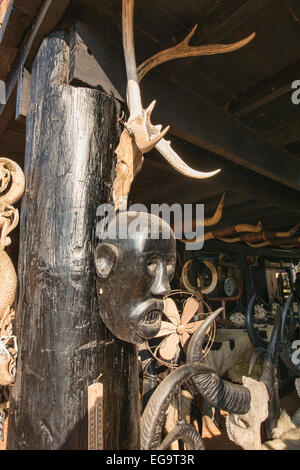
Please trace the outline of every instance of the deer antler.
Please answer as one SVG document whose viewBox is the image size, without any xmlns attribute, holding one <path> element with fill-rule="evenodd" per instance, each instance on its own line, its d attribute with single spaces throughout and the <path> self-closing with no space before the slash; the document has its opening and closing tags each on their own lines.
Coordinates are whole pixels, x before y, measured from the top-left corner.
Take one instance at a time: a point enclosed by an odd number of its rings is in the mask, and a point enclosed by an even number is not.
<svg viewBox="0 0 300 470">
<path fill-rule="evenodd" d="M 122 17 L 123 28 L 122 29 L 124 54 L 127 74 L 127 102 L 130 114 L 129 118 L 126 124 L 127 129 L 133 136 L 138 149 L 143 154 L 151 150 L 168 131 L 169 130 L 169 126 L 161 132 L 155 134 L 151 141 L 149 135 L 147 127 L 150 122 L 150 117 L 156 102 L 154 100 L 146 110 L 143 109 L 142 105 L 139 85 L 136 64 L 134 42 L 133 22 L 134 12 L 134 0 L 123 0 Z"/>
<path fill-rule="evenodd" d="M 169 130 L 169 126 L 162 131 L 160 126 L 156 126 L 151 123 L 151 114 L 155 105 L 154 100 L 147 109 L 143 109 L 141 99 L 138 74 L 136 64 L 134 44 L 134 30 L 133 26 L 134 8 L 134 0 L 122 0 L 122 26 L 123 44 L 127 77 L 127 102 L 129 110 L 129 120 L 124 124 L 125 128 L 121 136 L 119 145 L 116 151 L 118 158 L 113 193 L 116 210 L 126 208 L 128 195 L 132 181 L 143 165 L 143 155 L 155 147 L 168 162 L 180 173 L 192 178 L 201 179 L 212 177 L 217 174 L 220 170 L 206 173 L 194 170 L 184 163 L 177 153 L 171 147 L 170 143 L 162 139 Z M 155 59 L 150 57 L 144 70 L 142 63 L 143 75 L 160 63 L 173 58 L 189 55 L 194 55 L 194 49 L 187 45 L 195 30 L 195 26 L 184 41 L 176 47 L 158 54 Z M 228 52 L 230 47 L 234 50 L 246 44 L 253 38 L 251 37 L 234 45 L 222 46 L 201 46 L 202 54 L 206 54 Z M 184 52 L 184 48 L 190 51 Z M 163 60 L 159 56 L 164 56 Z"/>
<path fill-rule="evenodd" d="M 151 69 L 167 61 L 168 61 L 186 57 L 208 55 L 212 55 L 232 52 L 241 48 L 248 44 L 255 37 L 255 33 L 240 41 L 230 44 L 203 45 L 199 46 L 190 46 L 189 41 L 193 36 L 198 26 L 197 23 L 184 39 L 184 40 L 175 46 L 164 50 L 154 55 L 142 63 L 137 69 L 139 82 Z"/>
</svg>

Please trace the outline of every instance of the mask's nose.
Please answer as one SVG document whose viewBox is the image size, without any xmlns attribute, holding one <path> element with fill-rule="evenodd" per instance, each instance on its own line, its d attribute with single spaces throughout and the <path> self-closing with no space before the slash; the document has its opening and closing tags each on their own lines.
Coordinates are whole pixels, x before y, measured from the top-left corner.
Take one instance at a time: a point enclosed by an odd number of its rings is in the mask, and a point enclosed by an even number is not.
<svg viewBox="0 0 300 470">
<path fill-rule="evenodd" d="M 169 278 L 167 274 L 167 268 L 166 263 L 162 261 L 157 264 L 154 283 L 152 285 L 151 289 L 151 293 L 154 295 L 164 295 L 168 293 L 171 289 L 169 281 Z"/>
</svg>

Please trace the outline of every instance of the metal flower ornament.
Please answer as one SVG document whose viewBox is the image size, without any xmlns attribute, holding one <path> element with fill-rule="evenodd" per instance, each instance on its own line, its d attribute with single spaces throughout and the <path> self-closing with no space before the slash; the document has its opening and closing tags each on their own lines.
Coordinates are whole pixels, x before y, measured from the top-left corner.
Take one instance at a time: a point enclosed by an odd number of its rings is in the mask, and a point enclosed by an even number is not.
<svg viewBox="0 0 300 470">
<path fill-rule="evenodd" d="M 167 317 L 169 321 L 162 321 L 160 330 L 154 338 L 166 337 L 160 344 L 158 349 L 160 356 L 163 360 L 171 361 L 176 356 L 179 351 L 179 343 L 182 347 L 185 351 L 186 350 L 190 337 L 200 326 L 204 320 L 193 321 L 193 318 L 199 310 L 199 303 L 192 297 L 186 300 L 181 317 L 176 304 L 172 298 L 168 297 L 164 300 L 164 315 Z"/>
</svg>

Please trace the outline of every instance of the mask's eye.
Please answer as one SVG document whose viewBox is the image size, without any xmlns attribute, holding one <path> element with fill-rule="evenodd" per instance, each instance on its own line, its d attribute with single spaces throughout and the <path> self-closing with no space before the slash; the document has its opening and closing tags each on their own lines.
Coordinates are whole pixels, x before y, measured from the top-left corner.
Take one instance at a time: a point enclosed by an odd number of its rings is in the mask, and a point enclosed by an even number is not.
<svg viewBox="0 0 300 470">
<path fill-rule="evenodd" d="M 169 260 L 167 263 L 167 273 L 169 276 L 173 274 L 174 273 L 176 261 L 174 260 Z"/>
<path fill-rule="evenodd" d="M 150 259 L 149 261 L 148 259 L 147 266 L 147 270 L 150 275 L 154 275 L 157 267 L 158 261 L 157 259 Z"/>
</svg>

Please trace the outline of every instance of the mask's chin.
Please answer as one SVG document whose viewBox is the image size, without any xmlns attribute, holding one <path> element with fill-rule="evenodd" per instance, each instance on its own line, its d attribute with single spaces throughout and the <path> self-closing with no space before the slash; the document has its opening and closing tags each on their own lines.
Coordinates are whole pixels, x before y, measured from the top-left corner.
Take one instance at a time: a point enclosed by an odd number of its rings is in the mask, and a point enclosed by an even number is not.
<svg viewBox="0 0 300 470">
<path fill-rule="evenodd" d="M 154 337 L 160 331 L 163 309 L 164 305 L 162 300 L 158 299 L 148 299 L 147 301 L 141 302 L 134 306 L 129 315 L 121 320 L 114 323 L 110 321 L 109 317 L 102 313 L 101 318 L 112 333 L 120 339 L 127 342 L 135 344 L 141 344 L 146 340 Z"/>
</svg>

